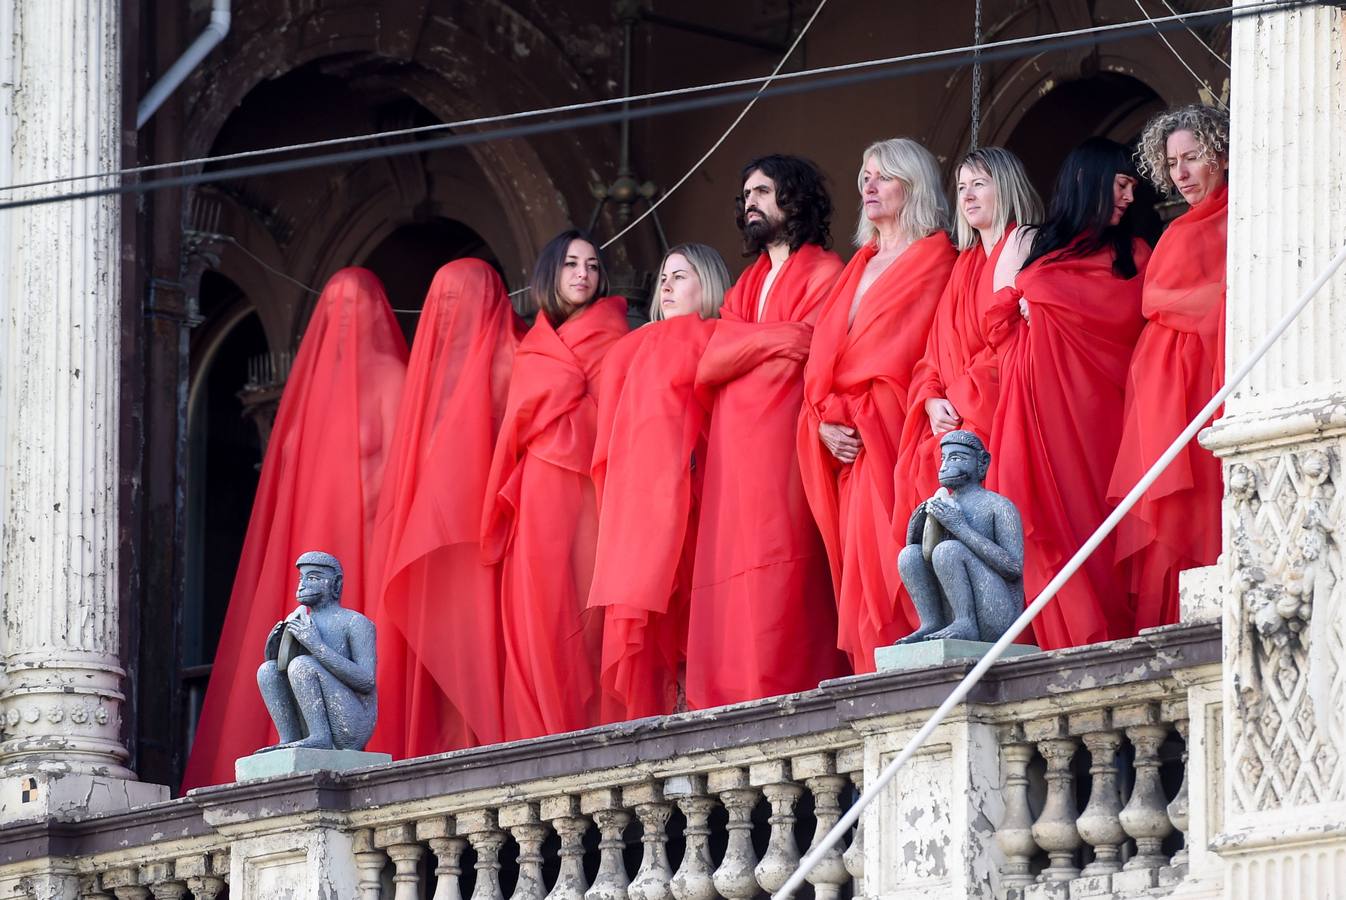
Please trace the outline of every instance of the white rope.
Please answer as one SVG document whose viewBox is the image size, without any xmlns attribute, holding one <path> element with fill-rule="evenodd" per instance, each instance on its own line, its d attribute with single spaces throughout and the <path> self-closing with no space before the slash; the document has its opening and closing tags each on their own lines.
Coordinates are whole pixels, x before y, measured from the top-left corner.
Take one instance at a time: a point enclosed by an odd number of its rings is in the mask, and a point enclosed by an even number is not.
<svg viewBox="0 0 1346 900">
<path fill-rule="evenodd" d="M 174 168 L 183 168 L 277 154 L 454 129 L 496 124 L 524 119 L 754 85 L 770 81 L 784 81 L 975 53 L 985 53 L 1027 44 L 1099 34 L 1135 27 L 1144 22 L 1128 21 L 1058 32 L 1046 35 L 1033 35 L 992 42 L 814 68 L 791 73 L 780 73 L 619 97 L 379 132 L 140 166 L 106 172 L 66 176 L 47 180 L 0 186 L 0 193 L 79 181 L 129 176 Z M 1285 0 L 1263 0 L 1253 3 L 1155 18 L 1145 17 L 1151 26 L 1228 14 L 1254 15 L 1296 5 Z"/>
<path fill-rule="evenodd" d="M 1176 49 L 1163 32 L 1156 27 L 1156 33 L 1173 55 L 1189 73 L 1208 93 L 1212 100 L 1227 112 L 1228 108 L 1226 103 L 1221 99 L 1219 95 L 1205 80 L 1201 78 Z M 1147 21 L 1154 25 L 1158 20 L 1152 19 L 1146 11 L 1140 0 L 1134 0 L 1135 4 Z"/>
<path fill-rule="evenodd" d="M 601 249 L 606 249 L 625 235 L 645 219 L 654 213 L 661 204 L 684 184 L 719 148 L 746 116 L 792 56 L 806 34 L 828 1 L 820 0 L 819 4 L 770 75 L 761 84 L 758 90 L 721 135 L 693 166 L 666 191 L 661 194 L 648 208 L 614 236 L 601 245 Z"/>
<path fill-rule="evenodd" d="M 1343 245 L 1326 268 L 1244 362 L 1156 461 L 1116 508 L 1050 582 L 1042 592 L 957 686 L 901 751 L 887 766 L 822 840 L 801 859 L 798 869 L 773 896 L 773 900 L 788 899 L 823 857 L 853 826 L 861 814 L 924 743 L 946 717 L 967 695 L 1004 651 L 1029 625 L 1065 583 L 1074 574 L 1223 403 L 1307 306 L 1317 293 L 1346 261 L 1346 245 Z"/>
<path fill-rule="evenodd" d="M 1202 46 L 1221 64 L 1227 69 L 1232 69 L 1230 62 L 1217 52 L 1198 35 L 1196 31 L 1184 23 L 1186 29 L 1198 43 Z M 1172 13 L 1176 15 L 1177 13 L 1173 6 L 1166 0 L 1161 0 L 1164 6 Z"/>
</svg>

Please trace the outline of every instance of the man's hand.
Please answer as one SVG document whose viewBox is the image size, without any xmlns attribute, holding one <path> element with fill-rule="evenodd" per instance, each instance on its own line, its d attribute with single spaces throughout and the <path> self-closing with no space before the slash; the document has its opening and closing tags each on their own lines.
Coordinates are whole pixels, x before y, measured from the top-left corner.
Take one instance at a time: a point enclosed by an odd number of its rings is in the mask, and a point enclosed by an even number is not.
<svg viewBox="0 0 1346 900">
<path fill-rule="evenodd" d="M 931 425 L 933 434 L 938 435 L 958 428 L 962 421 L 952 404 L 946 398 L 930 398 L 925 401 L 924 408 Z"/>
<path fill-rule="evenodd" d="M 854 462 L 863 446 L 862 441 L 855 428 L 837 424 L 824 422 L 819 424 L 819 438 L 831 454 L 842 463 L 849 464 Z"/>
<path fill-rule="evenodd" d="M 954 532 L 965 523 L 965 518 L 962 510 L 954 501 L 942 498 L 934 497 L 925 502 L 926 512 L 933 517 L 950 532 Z"/>
</svg>

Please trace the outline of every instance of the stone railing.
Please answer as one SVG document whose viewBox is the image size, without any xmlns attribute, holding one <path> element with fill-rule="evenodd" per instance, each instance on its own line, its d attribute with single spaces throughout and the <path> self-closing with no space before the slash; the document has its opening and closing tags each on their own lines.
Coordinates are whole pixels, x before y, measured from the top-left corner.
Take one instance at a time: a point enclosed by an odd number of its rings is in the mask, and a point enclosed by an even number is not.
<svg viewBox="0 0 1346 900">
<path fill-rule="evenodd" d="M 342 774 L 321 773 L 214 787 L 151 807 L 74 823 L 34 823 L 0 833 L 0 898 L 215 898 L 225 886 L 234 900 L 747 900 L 779 889 L 808 845 L 819 840 L 971 666 L 955 664 L 839 680 L 805 694 L 408 761 Z M 1180 833 L 1209 834 L 1209 816 L 1189 827 L 1186 795 L 1202 788 L 1185 780 L 1183 737 L 1190 693 L 1219 679 L 1219 636 L 1213 626 L 1178 626 L 1130 641 L 999 663 L 864 816 L 859 827 L 808 878 L 815 898 L 1022 898 L 1163 896 L 1185 876 Z M 1204 785 L 1214 779 L 1209 762 L 1193 763 Z"/>
</svg>

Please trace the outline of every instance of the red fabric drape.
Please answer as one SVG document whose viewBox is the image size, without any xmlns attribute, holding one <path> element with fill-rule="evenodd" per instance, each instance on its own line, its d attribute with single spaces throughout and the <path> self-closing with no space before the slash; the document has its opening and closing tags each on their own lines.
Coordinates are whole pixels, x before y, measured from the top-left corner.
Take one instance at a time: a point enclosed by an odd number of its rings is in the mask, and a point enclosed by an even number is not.
<svg viewBox="0 0 1346 900">
<path fill-rule="evenodd" d="M 1222 187 L 1169 225 L 1157 246 L 1144 276 L 1143 312 L 1147 321 L 1129 367 L 1124 434 L 1108 494 L 1113 503 L 1119 502 L 1224 382 L 1222 341 L 1226 288 L 1227 188 Z M 1131 631 L 1178 622 L 1178 573 L 1183 569 L 1214 564 L 1221 549 L 1220 505 L 1223 488 L 1220 462 L 1193 440 L 1186 447 L 1117 527 L 1117 559 L 1130 570 L 1130 591 L 1135 617 Z"/>
<path fill-rule="evenodd" d="M 920 620 L 908 603 L 898 606 L 899 580 L 895 564 L 900 545 L 893 539 L 894 475 L 899 439 L 906 414 L 913 369 L 925 350 L 928 330 L 957 255 L 946 234 L 940 232 L 913 243 L 870 286 L 861 299 L 853 324 L 848 328 L 849 313 L 865 267 L 877 252 L 874 243 L 861 248 L 842 272 L 818 318 L 804 375 L 804 402 L 798 425 L 798 453 L 803 485 L 828 554 L 838 617 L 837 645 L 857 673 L 874 671 L 873 651 L 915 630 Z M 821 422 L 853 426 L 863 445 L 853 464 L 843 466 L 826 448 L 818 434 Z"/>
<path fill-rule="evenodd" d="M 803 395 L 802 354 L 783 350 L 793 336 L 800 347 L 807 344 L 820 307 L 843 264 L 835 254 L 807 244 L 785 261 L 771 288 L 763 317 L 757 315 L 759 299 L 771 262 L 763 254 L 731 288 L 697 373 L 697 388 L 713 402 L 690 607 L 686 688 L 689 707 L 704 708 L 806 689 L 845 671 L 843 660 L 833 648 L 836 618 L 825 552 L 808 507 L 799 473 L 795 435 Z"/>
<path fill-rule="evenodd" d="M 1032 599 L 1108 515 L 1107 487 L 1120 443 L 1127 366 L 1143 323 L 1140 299 L 1142 276 L 1122 280 L 1112 273 L 1112 252 L 1106 249 L 1083 258 L 1041 260 L 1017 275 L 1018 290 L 1006 288 L 997 293 L 987 315 L 987 335 L 1000 349 L 1001 394 L 992 425 L 992 487 L 1016 502 L 1025 531 L 1025 592 Z M 1087 644 L 1122 636 L 1131 623 L 1123 590 L 1113 573 L 1114 543 L 1106 540 L 1033 623 L 1036 643 L 1045 650 Z M 1142 275 L 1150 252 L 1146 244 L 1136 239 L 1134 254 Z M 1031 324 L 1024 324 L 1017 307 L 1020 294 L 1028 300 Z"/>
<path fill-rule="evenodd" d="M 443 266 L 435 275 L 421 312 L 380 499 L 373 558 L 374 597 L 378 597 L 380 715 L 372 747 L 405 758 L 501 741 L 501 639 L 498 621 L 499 569 L 481 563 L 480 526 L 492 451 L 501 420 L 516 348 L 524 332 L 495 270 L 479 259 L 460 259 Z"/>
<path fill-rule="evenodd" d="M 368 270 L 347 267 L 332 276 L 318 299 L 291 369 L 272 430 L 200 720 L 183 781 L 183 790 L 234 780 L 234 760 L 278 740 L 258 690 L 256 674 L 270 628 L 293 609 L 298 576 L 293 564 L 303 551 L 318 549 L 334 554 L 344 568 L 343 606 L 367 613 L 365 591 L 372 530 L 384 466 L 406 368 L 407 348 L 379 280 Z"/>
<path fill-rule="evenodd" d="M 556 329 L 541 314 L 516 353 L 505 416 L 492 459 L 482 526 L 483 561 L 502 564 L 501 623 L 504 644 L 503 719 L 505 738 L 511 740 L 589 727 L 599 722 L 598 664 L 600 659 L 602 615 L 585 614 L 595 552 L 597 516 L 591 471 L 597 415 L 593 386 L 605 353 L 628 329 L 623 297 L 601 298 Z"/>
<path fill-rule="evenodd" d="M 705 463 L 706 410 L 694 393 L 695 372 L 715 324 L 695 316 L 684 316 L 645 326 L 618 341 L 605 359 L 598 390 L 599 407 L 593 473 L 599 511 L 595 572 L 589 599 L 590 608 L 603 607 L 604 622 L 601 672 L 603 721 L 615 721 L 671 713 L 676 703 L 678 674 L 686 655 L 687 609 L 700 482 Z"/>
<path fill-rule="evenodd" d="M 932 398 L 949 400 L 963 421 L 959 428 L 973 432 L 989 447 L 992 421 L 999 393 L 998 359 L 983 330 L 983 317 L 991 302 L 994 271 L 1013 225 L 987 255 L 979 243 L 960 254 L 935 313 L 924 355 L 913 372 L 908 411 L 903 429 L 895 474 L 897 497 L 892 526 L 895 538 L 904 543 L 911 511 L 938 488 L 938 474 L 941 458 L 938 435 L 933 434 L 924 403 Z"/>
</svg>

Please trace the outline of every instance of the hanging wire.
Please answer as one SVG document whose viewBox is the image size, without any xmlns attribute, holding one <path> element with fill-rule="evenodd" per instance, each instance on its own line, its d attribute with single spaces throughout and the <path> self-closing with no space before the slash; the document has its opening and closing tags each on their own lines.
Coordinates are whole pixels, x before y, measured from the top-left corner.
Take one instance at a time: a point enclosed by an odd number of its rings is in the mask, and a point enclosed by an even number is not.
<svg viewBox="0 0 1346 900">
<path fill-rule="evenodd" d="M 1217 60 L 1222 65 L 1227 69 L 1232 69 L 1230 62 L 1224 58 L 1221 54 L 1216 51 L 1199 36 L 1196 31 L 1189 26 L 1185 26 L 1190 35 Z M 1174 15 L 1178 14 L 1172 5 L 1166 0 L 1161 0 L 1164 6 Z"/>
<path fill-rule="evenodd" d="M 1168 39 L 1164 32 L 1156 27 L 1156 33 L 1173 55 L 1199 84 L 1206 90 L 1212 101 L 1222 109 L 1228 112 L 1228 107 L 1217 92 L 1203 79 L 1194 70 Z M 1151 18 L 1140 0 L 1134 0 L 1137 7 L 1145 18 L 1152 23 L 1159 21 Z"/>
<path fill-rule="evenodd" d="M 978 48 L 973 51 L 970 138 L 969 150 L 977 150 L 979 146 L 981 125 L 983 85 L 982 87 L 983 72 L 980 51 L 980 45 L 982 41 L 982 21 L 983 5 L 982 0 L 976 0 L 974 10 L 974 34 L 973 47 Z"/>
<path fill-rule="evenodd" d="M 947 64 L 905 69 L 888 77 L 936 70 L 964 65 L 971 53 L 979 51 L 983 61 L 1015 58 L 1052 49 L 1067 49 L 1092 43 L 1078 39 L 1107 35 L 1100 43 L 1134 36 L 1127 33 L 1147 24 L 1156 30 L 1185 27 L 1192 20 L 1233 19 L 1322 5 L 1328 0 L 1262 0 L 1254 3 L 1154 18 L 1147 16 L 1145 22 L 1128 21 L 1057 32 L 1051 34 L 1007 39 L 974 46 L 964 46 L 820 67 L 793 72 L 722 81 L 714 83 L 455 121 L 218 155 L 0 186 L 0 193 L 68 183 L 134 175 L 342 145 L 447 130 L 497 124 L 545 116 L 577 112 L 616 105 L 670 98 L 762 84 L 765 80 L 781 82 L 953 57 Z M 423 151 L 438 146 L 425 142 L 377 148 L 388 152 L 381 155 Z M 731 102 L 751 95 L 740 94 L 722 98 L 720 102 Z M 1001 52 L 1018 46 L 1031 48 L 1015 53 Z M 557 124 L 553 131 L 570 127 L 573 122 Z M 773 93 L 785 91 L 779 85 Z"/>
<path fill-rule="evenodd" d="M 671 187 L 652 202 L 645 211 L 603 244 L 600 249 L 605 249 L 624 236 L 646 218 L 653 214 L 662 203 L 685 183 L 719 148 L 742 121 L 778 75 L 796 50 L 820 13 L 826 5 L 827 0 L 820 0 L 818 5 L 772 72 L 761 84 L 757 91 L 720 136 L 702 156 Z"/>
</svg>

